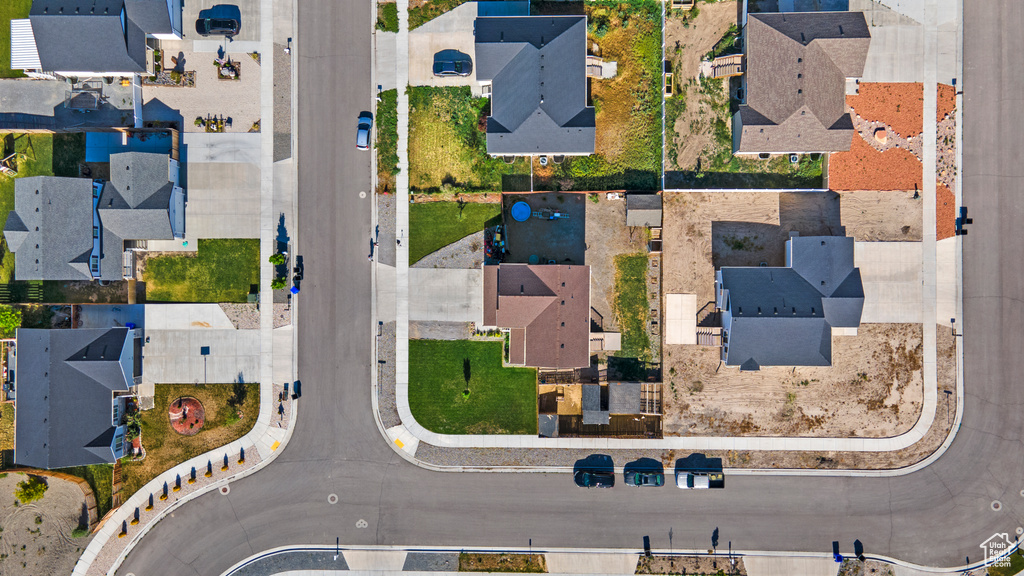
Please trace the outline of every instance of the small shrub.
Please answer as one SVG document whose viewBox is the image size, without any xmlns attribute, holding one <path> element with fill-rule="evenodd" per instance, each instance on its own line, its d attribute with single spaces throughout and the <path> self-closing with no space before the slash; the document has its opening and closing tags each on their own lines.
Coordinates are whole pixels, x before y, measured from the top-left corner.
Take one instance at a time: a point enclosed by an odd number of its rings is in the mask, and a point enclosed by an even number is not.
<svg viewBox="0 0 1024 576">
<path fill-rule="evenodd" d="M 271 286 L 272 290 L 277 290 L 284 289 L 287 284 L 285 278 L 281 277 L 277 277 L 272 280 Z"/>
<path fill-rule="evenodd" d="M 89 530 L 84 527 L 78 527 L 72 531 L 71 536 L 73 538 L 81 538 L 89 535 Z"/>
<path fill-rule="evenodd" d="M 30 475 L 28 479 L 19 483 L 15 491 L 15 495 L 18 500 L 27 504 L 42 499 L 48 488 L 46 481 L 41 476 Z"/>
<path fill-rule="evenodd" d="M 38 525 L 43 523 L 43 519 L 41 516 L 37 515 L 35 519 L 35 523 Z"/>
<path fill-rule="evenodd" d="M 172 70 L 170 73 L 170 77 L 173 82 L 177 84 L 181 82 L 181 73 L 176 70 Z"/>
</svg>

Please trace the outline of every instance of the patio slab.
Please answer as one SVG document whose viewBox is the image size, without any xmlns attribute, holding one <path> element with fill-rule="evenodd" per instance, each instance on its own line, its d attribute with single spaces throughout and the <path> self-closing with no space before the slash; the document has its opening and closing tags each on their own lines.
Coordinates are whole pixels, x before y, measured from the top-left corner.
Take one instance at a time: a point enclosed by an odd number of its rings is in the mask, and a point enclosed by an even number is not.
<svg viewBox="0 0 1024 576">
<path fill-rule="evenodd" d="M 230 119 L 232 125 L 225 127 L 225 132 L 248 132 L 256 121 L 260 120 L 260 88 L 261 66 L 247 54 L 234 48 L 228 50 L 227 56 L 240 64 L 240 78 L 236 80 L 223 80 L 218 78 L 214 54 L 193 52 L 185 41 L 163 41 L 160 46 L 165 50 L 164 62 L 167 67 L 172 67 L 171 56 L 177 58 L 179 70 L 195 70 L 195 87 L 183 87 L 143 86 L 143 117 L 147 120 L 180 121 L 183 132 L 205 132 L 204 128 L 196 126 L 194 122 L 197 117 L 205 118 L 211 115 Z"/>
</svg>

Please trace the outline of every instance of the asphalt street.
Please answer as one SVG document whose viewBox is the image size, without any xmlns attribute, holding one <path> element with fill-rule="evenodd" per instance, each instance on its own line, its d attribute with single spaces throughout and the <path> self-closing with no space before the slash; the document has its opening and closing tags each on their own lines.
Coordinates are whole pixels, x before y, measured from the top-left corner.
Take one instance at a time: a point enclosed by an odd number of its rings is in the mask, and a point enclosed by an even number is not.
<svg viewBox="0 0 1024 576">
<path fill-rule="evenodd" d="M 640 549 L 647 534 L 653 547 L 707 549 L 717 527 L 721 548 L 731 541 L 732 549 L 829 552 L 834 539 L 848 552 L 858 538 L 867 552 L 932 566 L 954 566 L 981 559 L 980 543 L 996 532 L 1012 533 L 1024 523 L 1024 449 L 1021 442 L 1024 398 L 1024 268 L 1016 262 L 1024 248 L 1018 224 L 1024 214 L 1024 111 L 1021 72 L 1024 68 L 1024 4 L 1018 0 L 965 1 L 965 61 L 964 198 L 974 222 L 964 240 L 965 407 L 963 425 L 946 454 L 922 471 L 887 479 L 731 476 L 725 490 L 696 493 L 667 488 L 644 491 L 618 485 L 612 490 L 581 490 L 564 474 L 433 473 L 399 459 L 378 432 L 371 413 L 370 383 L 372 326 L 370 270 L 366 258 L 371 214 L 370 174 L 370 156 L 354 148 L 356 115 L 370 106 L 371 1 L 304 0 L 298 3 L 299 221 L 306 272 L 298 321 L 299 374 L 303 390 L 294 436 L 278 458 L 262 471 L 232 484 L 230 495 L 208 494 L 184 505 L 153 528 L 117 573 L 141 576 L 172 574 L 217 575 L 244 558 L 268 548 L 291 544 L 408 545 L 519 547 L 599 547 Z M 329 493 L 339 496 L 338 504 L 328 504 Z"/>
</svg>

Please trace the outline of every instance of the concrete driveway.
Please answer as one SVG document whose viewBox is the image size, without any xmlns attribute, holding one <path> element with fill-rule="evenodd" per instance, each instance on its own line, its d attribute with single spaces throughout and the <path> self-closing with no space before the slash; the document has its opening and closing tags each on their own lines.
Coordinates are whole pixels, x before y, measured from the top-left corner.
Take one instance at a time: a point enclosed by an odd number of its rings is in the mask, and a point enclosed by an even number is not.
<svg viewBox="0 0 1024 576">
<path fill-rule="evenodd" d="M 181 241 L 150 241 L 150 250 L 194 250 L 199 238 L 259 238 L 260 202 L 261 195 L 259 155 L 260 133 L 228 134 L 183 133 L 181 153 L 187 202 L 185 238 L 189 243 L 183 247 Z"/>
<path fill-rule="evenodd" d="M 864 289 L 865 299 L 861 323 L 920 323 L 923 317 L 922 304 L 922 244 L 918 242 L 855 242 L 855 263 L 860 269 Z"/>
<path fill-rule="evenodd" d="M 482 320 L 483 294 L 483 274 L 481 269 L 447 269 L 409 268 L 409 319 L 413 321 L 474 322 L 480 324 Z"/>
<path fill-rule="evenodd" d="M 233 52 L 250 52 L 259 50 L 260 30 L 260 0 L 230 0 L 226 3 L 221 0 L 188 0 L 183 4 L 182 25 L 184 39 L 192 44 L 191 49 L 197 52 L 215 52 L 221 47 Z M 203 10 L 211 10 L 212 17 L 218 17 L 222 11 L 227 18 L 236 6 L 241 16 L 239 33 L 230 42 L 223 36 L 202 37 L 196 31 L 195 23 Z"/>
<path fill-rule="evenodd" d="M 130 322 L 141 328 L 145 339 L 143 346 L 143 383 L 229 383 L 239 381 L 252 382 L 258 379 L 260 348 L 259 329 L 237 329 L 218 304 L 147 304 L 143 305 L 83 305 L 80 314 L 80 328 L 101 328 L 122 326 Z"/>
<path fill-rule="evenodd" d="M 415 86 L 474 86 L 476 82 L 476 66 L 474 24 L 477 14 L 477 2 L 467 2 L 413 30 L 408 34 L 409 48 L 409 84 Z M 435 77 L 432 72 L 434 54 L 447 49 L 454 49 L 471 56 L 474 66 L 473 73 L 467 76 Z"/>
<path fill-rule="evenodd" d="M 849 11 L 863 11 L 870 29 L 871 41 L 862 81 L 867 82 L 922 82 L 924 78 L 925 15 L 927 11 L 933 12 L 937 26 L 937 52 L 936 65 L 938 82 L 948 84 L 958 75 L 956 62 L 957 52 L 957 0 L 849 0 Z"/>
</svg>

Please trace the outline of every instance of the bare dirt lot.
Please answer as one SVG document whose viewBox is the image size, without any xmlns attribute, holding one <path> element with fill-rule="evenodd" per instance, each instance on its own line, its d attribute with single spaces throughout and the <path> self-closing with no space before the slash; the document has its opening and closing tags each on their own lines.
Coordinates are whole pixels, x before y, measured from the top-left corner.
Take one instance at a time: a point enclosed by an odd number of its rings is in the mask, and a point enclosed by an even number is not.
<svg viewBox="0 0 1024 576">
<path fill-rule="evenodd" d="M 664 229 L 664 270 L 663 285 L 665 293 L 696 293 L 699 307 L 714 299 L 714 271 L 720 266 L 756 266 L 763 262 L 770 266 L 784 266 L 784 245 L 791 231 L 798 231 L 802 235 L 853 235 L 857 240 L 917 241 L 921 239 L 921 200 L 913 200 L 913 192 L 858 192 L 848 193 L 702 192 L 666 192 L 664 196 L 664 220 L 675 224 Z"/>
<path fill-rule="evenodd" d="M 854 237 L 858 241 L 922 241 L 922 214 L 923 204 L 920 198 L 915 199 L 913 191 L 845 191 L 839 193 L 841 220 L 847 235 Z"/>
<path fill-rule="evenodd" d="M 27 479 L 28 475 L 11 472 L 0 474 L 0 536 L 0 572 L 6 576 L 54 574 L 70 574 L 79 556 L 89 542 L 89 537 L 72 538 L 72 533 L 80 523 L 84 499 L 81 489 L 73 483 L 47 476 L 48 487 L 42 499 L 33 503 L 14 506 L 14 493 L 18 483 Z"/>
<path fill-rule="evenodd" d="M 592 317 L 604 331 L 613 331 L 617 329 L 613 307 L 616 274 L 615 257 L 622 254 L 631 254 L 644 251 L 646 243 L 645 229 L 627 227 L 625 223 L 625 200 L 607 200 L 605 194 L 590 194 L 586 203 L 586 249 L 585 263 L 591 267 L 591 308 L 598 313 Z"/>
<path fill-rule="evenodd" d="M 900 434 L 910 429 L 919 417 L 923 395 L 921 326 L 914 324 L 862 324 L 857 336 L 833 337 L 832 367 L 763 367 L 759 372 L 743 372 L 720 365 L 718 348 L 694 346 L 665 346 L 666 380 L 664 430 L 666 435 L 717 435 L 851 437 L 885 437 Z"/>
<path fill-rule="evenodd" d="M 677 169 L 690 169 L 695 165 L 701 153 L 716 141 L 711 130 L 691 130 L 691 126 L 699 125 L 703 118 L 711 114 L 707 103 L 702 102 L 701 94 L 696 85 L 701 60 L 737 21 L 737 2 L 731 1 L 698 5 L 699 13 L 696 18 L 685 18 L 676 13 L 666 19 L 665 27 L 666 43 L 666 59 L 672 62 L 672 68 L 677 89 L 677 97 L 685 101 L 684 109 L 675 120 L 675 133 L 681 135 L 674 141 L 666 141 L 666 149 L 676 147 L 675 164 Z"/>
<path fill-rule="evenodd" d="M 864 324 L 857 335 L 833 338 L 833 367 L 766 368 L 757 373 L 742 373 L 719 366 L 717 347 L 664 346 L 665 434 L 723 434 L 881 437 L 906 432 L 918 418 L 923 394 L 920 367 L 922 357 L 920 325 Z M 806 235 L 851 235 L 860 240 L 919 241 L 921 236 L 921 206 L 911 193 L 790 193 L 756 192 L 718 193 L 665 193 L 665 220 L 676 224 L 665 229 L 664 293 L 696 293 L 699 307 L 714 304 L 714 271 L 721 266 L 784 266 L 784 244 L 791 230 Z"/>
</svg>

